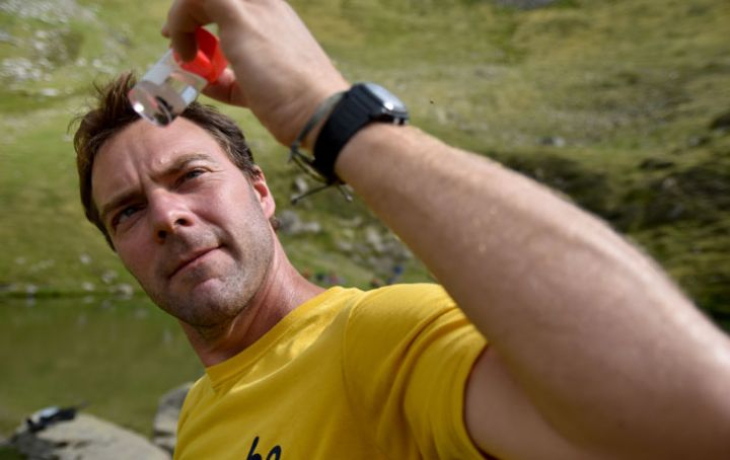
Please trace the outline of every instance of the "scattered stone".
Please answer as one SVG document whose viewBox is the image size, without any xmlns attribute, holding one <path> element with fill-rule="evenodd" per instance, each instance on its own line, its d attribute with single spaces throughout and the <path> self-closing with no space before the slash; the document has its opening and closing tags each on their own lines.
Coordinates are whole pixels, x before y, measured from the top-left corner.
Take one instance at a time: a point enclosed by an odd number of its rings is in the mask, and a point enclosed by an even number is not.
<svg viewBox="0 0 730 460">
<path fill-rule="evenodd" d="M 181 409 L 185 398 L 193 383 L 186 383 L 170 391 L 161 397 L 158 406 L 158 410 L 154 420 L 153 427 L 154 431 L 152 441 L 155 445 L 171 454 L 176 444 L 176 436 L 177 424 Z"/>
<path fill-rule="evenodd" d="M 86 281 L 81 284 L 82 290 L 89 292 L 93 292 L 95 290 L 95 286 L 94 283 Z"/>
<path fill-rule="evenodd" d="M 284 210 L 277 216 L 280 224 L 279 230 L 284 234 L 293 236 L 296 235 L 309 233 L 310 234 L 317 234 L 322 231 L 322 227 L 320 223 L 315 221 L 305 222 L 301 219 L 296 211 L 290 210 Z"/>
<path fill-rule="evenodd" d="M 343 232 L 351 232 L 347 234 L 354 237 L 354 231 L 351 229 L 357 228 L 363 225 L 364 220 L 361 216 L 357 215 L 349 219 L 342 219 L 339 221 L 340 227 L 344 228 Z"/>
<path fill-rule="evenodd" d="M 365 239 L 368 244 L 376 253 L 381 254 L 386 250 L 382 237 L 380 233 L 377 228 L 373 226 L 370 226 L 365 229 Z"/>
<path fill-rule="evenodd" d="M 292 190 L 296 196 L 306 194 L 309 190 L 309 186 L 304 176 L 300 175 L 293 180 L 292 186 Z"/>
<path fill-rule="evenodd" d="M 525 10 L 541 8 L 549 6 L 553 4 L 555 0 L 494 0 L 495 3 L 499 5 L 504 6 Z"/>
<path fill-rule="evenodd" d="M 112 288 L 112 293 L 121 298 L 127 299 L 132 297 L 134 293 L 134 289 L 131 285 L 124 283 L 120 283 Z"/>
<path fill-rule="evenodd" d="M 354 249 L 354 245 L 351 242 L 339 239 L 337 239 L 334 244 L 337 250 L 346 254 L 348 254 L 352 253 Z"/>
<path fill-rule="evenodd" d="M 13 45 L 17 44 L 17 40 L 10 34 L 4 30 L 0 30 L 0 43 L 7 43 Z"/>
<path fill-rule="evenodd" d="M 3 0 L 0 4 L 0 11 L 22 18 L 26 18 L 37 19 L 47 23 L 57 24 L 59 23 L 63 24 L 68 23 L 70 19 L 80 20 L 90 20 L 96 18 L 90 9 L 80 7 L 75 0 L 36 0 L 32 1 L 22 0 Z"/>
<path fill-rule="evenodd" d="M 30 81 L 36 81 L 41 80 L 45 72 L 45 68 L 40 61 L 36 63 L 27 58 L 21 57 L 17 58 L 10 58 L 4 59 L 0 65 L 0 77 L 19 82 Z"/>
<path fill-rule="evenodd" d="M 539 144 L 544 146 L 548 146 L 561 148 L 566 146 L 566 142 L 565 139 L 559 136 L 548 136 L 540 139 Z"/>
<path fill-rule="evenodd" d="M 39 93 L 43 96 L 48 97 L 55 97 L 59 95 L 60 91 L 56 89 L 52 88 L 43 88 L 45 89 L 41 89 Z"/>
<path fill-rule="evenodd" d="M 130 459 L 169 460 L 169 454 L 137 434 L 89 414 L 76 414 L 75 418 L 54 423 L 39 431 L 33 433 L 26 424 L 18 429 L 9 444 L 31 460 L 41 460 L 114 459 L 121 460 Z"/>
<path fill-rule="evenodd" d="M 106 284 L 110 284 L 115 280 L 117 279 L 118 275 L 117 271 L 111 270 L 106 270 L 106 271 L 102 273 L 101 277 L 102 281 Z"/>
</svg>

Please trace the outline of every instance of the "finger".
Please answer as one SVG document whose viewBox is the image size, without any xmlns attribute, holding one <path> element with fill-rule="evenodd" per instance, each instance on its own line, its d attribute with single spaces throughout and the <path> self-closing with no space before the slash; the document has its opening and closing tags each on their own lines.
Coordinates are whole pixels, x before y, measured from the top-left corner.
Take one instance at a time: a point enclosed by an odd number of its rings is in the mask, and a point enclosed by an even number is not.
<svg viewBox="0 0 730 460">
<path fill-rule="evenodd" d="M 234 73 L 230 68 L 224 70 L 223 74 L 219 77 L 217 81 L 206 86 L 203 90 L 203 94 L 218 101 L 239 106 L 246 107 L 247 103 L 243 94 L 240 89 Z"/>
<path fill-rule="evenodd" d="M 200 27 L 210 22 L 205 12 L 198 2 L 193 2 L 182 0 L 178 0 L 173 3 L 168 13 L 167 20 L 162 29 L 162 35 L 171 39 L 171 43 L 172 47 L 185 62 L 191 60 L 195 57 L 197 50 L 197 43 L 195 39 L 195 30 Z"/>
<path fill-rule="evenodd" d="M 172 47 L 178 54 L 183 61 L 186 62 L 193 60 L 197 53 L 197 44 L 194 33 L 171 33 L 170 38 Z"/>
</svg>

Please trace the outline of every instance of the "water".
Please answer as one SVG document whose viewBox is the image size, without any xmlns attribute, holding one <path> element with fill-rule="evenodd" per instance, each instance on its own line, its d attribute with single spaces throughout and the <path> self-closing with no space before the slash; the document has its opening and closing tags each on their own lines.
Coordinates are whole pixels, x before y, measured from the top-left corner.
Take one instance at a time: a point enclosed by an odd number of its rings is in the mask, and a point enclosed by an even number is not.
<svg viewBox="0 0 730 460">
<path fill-rule="evenodd" d="M 47 406 L 88 403 L 87 411 L 145 434 L 149 434 L 159 397 L 169 389 L 196 378 L 202 373 L 202 368 L 177 323 L 145 299 L 89 299 L 0 299 L 0 434 L 6 434 L 30 413 Z"/>
<path fill-rule="evenodd" d="M 193 73 L 183 70 L 175 61 L 172 50 L 168 50 L 163 56 L 144 76 L 129 93 L 129 98 L 135 111 L 148 120 L 159 126 L 165 126 L 173 121 L 178 115 L 182 113 L 189 104 L 195 100 L 202 89 L 208 83 L 205 79 Z"/>
</svg>

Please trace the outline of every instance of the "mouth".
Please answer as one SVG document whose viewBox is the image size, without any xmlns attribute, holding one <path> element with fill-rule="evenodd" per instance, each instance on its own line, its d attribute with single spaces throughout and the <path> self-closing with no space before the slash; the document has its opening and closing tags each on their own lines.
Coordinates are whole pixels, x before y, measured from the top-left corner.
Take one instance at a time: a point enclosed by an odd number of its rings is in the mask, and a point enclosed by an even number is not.
<svg viewBox="0 0 730 460">
<path fill-rule="evenodd" d="M 186 254 L 178 260 L 168 277 L 169 279 L 173 278 L 176 274 L 193 265 L 202 258 L 214 250 L 218 249 L 218 247 L 212 247 L 198 250 Z"/>
</svg>

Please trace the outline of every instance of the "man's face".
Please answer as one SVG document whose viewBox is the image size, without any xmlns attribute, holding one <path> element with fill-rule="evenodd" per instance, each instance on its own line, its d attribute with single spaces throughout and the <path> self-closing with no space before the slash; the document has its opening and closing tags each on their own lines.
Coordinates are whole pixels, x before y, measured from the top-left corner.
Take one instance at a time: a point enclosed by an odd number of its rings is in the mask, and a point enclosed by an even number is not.
<svg viewBox="0 0 730 460">
<path fill-rule="evenodd" d="M 139 120 L 118 133 L 104 144 L 96 157 L 92 173 L 92 196 L 117 252 L 125 266 L 137 279 L 153 301 L 166 311 L 191 326 L 205 328 L 225 324 L 243 310 L 262 284 L 273 257 L 274 235 L 268 220 L 274 213 L 274 203 L 263 177 L 252 179 L 234 165 L 218 144 L 206 131 L 184 118 L 180 118 L 164 129 Z"/>
</svg>

